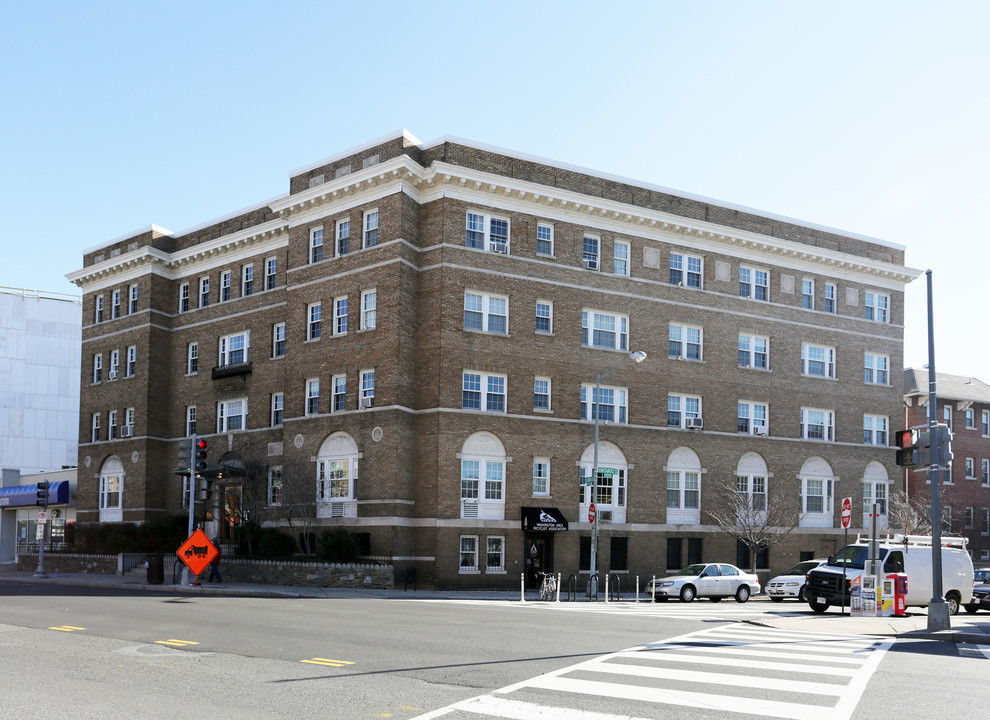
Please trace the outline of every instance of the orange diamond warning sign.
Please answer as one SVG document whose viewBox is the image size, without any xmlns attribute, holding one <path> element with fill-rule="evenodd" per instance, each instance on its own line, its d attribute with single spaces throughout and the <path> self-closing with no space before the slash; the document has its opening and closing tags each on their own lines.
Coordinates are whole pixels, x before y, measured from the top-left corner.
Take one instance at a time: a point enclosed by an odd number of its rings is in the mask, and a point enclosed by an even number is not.
<svg viewBox="0 0 990 720">
<path fill-rule="evenodd" d="M 210 563 L 219 553 L 218 549 L 201 529 L 197 529 L 177 550 L 177 554 L 194 575 L 200 575 Z"/>
</svg>

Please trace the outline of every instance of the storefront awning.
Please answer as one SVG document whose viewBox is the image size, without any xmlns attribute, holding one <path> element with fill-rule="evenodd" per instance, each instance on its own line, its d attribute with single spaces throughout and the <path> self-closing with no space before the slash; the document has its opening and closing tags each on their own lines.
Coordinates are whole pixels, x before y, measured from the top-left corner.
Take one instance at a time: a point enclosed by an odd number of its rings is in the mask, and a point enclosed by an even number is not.
<svg viewBox="0 0 990 720">
<path fill-rule="evenodd" d="M 37 488 L 36 484 L 0 488 L 0 508 L 15 507 L 35 506 L 37 499 Z M 66 505 L 69 500 L 69 481 L 64 481 L 51 482 L 49 490 L 49 505 Z"/>
<path fill-rule="evenodd" d="M 568 530 L 568 523 L 560 510 L 556 508 L 536 507 L 521 507 L 522 529 L 528 532 L 555 532 Z"/>
</svg>

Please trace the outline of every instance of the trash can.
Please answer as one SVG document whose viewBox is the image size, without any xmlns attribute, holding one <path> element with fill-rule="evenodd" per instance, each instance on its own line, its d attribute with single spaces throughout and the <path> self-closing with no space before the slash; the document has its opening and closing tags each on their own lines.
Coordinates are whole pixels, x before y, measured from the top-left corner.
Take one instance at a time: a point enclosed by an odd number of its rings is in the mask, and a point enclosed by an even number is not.
<svg viewBox="0 0 990 720">
<path fill-rule="evenodd" d="M 161 554 L 150 555 L 147 565 L 147 583 L 155 585 L 163 584 L 164 580 L 164 556 Z"/>
</svg>

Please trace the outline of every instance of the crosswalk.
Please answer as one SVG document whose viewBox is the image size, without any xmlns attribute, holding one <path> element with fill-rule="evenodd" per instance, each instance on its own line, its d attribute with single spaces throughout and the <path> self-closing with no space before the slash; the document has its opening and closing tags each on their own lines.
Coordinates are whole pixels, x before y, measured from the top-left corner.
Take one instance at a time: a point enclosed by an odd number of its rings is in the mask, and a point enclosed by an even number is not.
<svg viewBox="0 0 990 720">
<path fill-rule="evenodd" d="M 614 602 L 610 603 L 564 602 L 555 603 L 481 600 L 429 600 L 416 600 L 416 602 L 447 603 L 458 605 L 483 605 L 487 607 L 502 607 L 511 608 L 524 612 L 550 612 L 577 613 L 703 620 L 717 620 L 736 621 L 757 616 L 770 615 L 780 617 L 802 616 L 807 614 L 807 606 L 803 604 L 773 604 L 760 602 L 738 603 L 734 601 L 718 603 L 704 602 L 684 603 Z"/>
<path fill-rule="evenodd" d="M 648 718 L 697 718 L 699 710 L 795 720 L 848 720 L 883 656 L 894 641 L 889 638 L 766 628 L 737 623 L 704 630 L 600 657 L 539 676 L 419 716 L 413 720 L 500 718 L 519 720 L 644 720 Z M 615 707 L 623 712 L 611 713 L 587 709 L 589 697 L 596 698 L 595 707 Z"/>
</svg>

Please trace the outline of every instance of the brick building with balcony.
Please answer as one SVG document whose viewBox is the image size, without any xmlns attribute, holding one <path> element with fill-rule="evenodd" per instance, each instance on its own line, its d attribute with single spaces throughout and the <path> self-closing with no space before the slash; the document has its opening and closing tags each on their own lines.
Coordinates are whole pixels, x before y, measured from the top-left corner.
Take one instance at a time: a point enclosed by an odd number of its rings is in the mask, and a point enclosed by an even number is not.
<svg viewBox="0 0 990 720">
<path fill-rule="evenodd" d="M 905 266 L 903 247 L 450 137 L 424 145 L 404 131 L 294 171 L 285 196 L 176 234 L 154 226 L 84 251 L 83 267 L 69 276 L 84 291 L 79 498 L 79 522 L 144 521 L 181 512 L 188 493 L 173 471 L 179 439 L 194 432 L 210 440 L 212 455 L 244 470 L 221 488 L 213 522 L 221 535 L 247 516 L 298 534 L 338 525 L 360 535 L 371 555 L 391 555 L 400 575 L 415 566 L 421 582 L 443 587 L 518 587 L 520 574 L 550 569 L 587 578 L 591 530 L 587 512 L 594 499 L 600 524 L 599 571 L 644 577 L 705 559 L 748 564 L 745 549 L 711 523 L 707 511 L 725 485 L 757 507 L 791 502 L 794 533 L 759 559 L 759 567 L 775 572 L 803 557 L 826 555 L 842 542 L 838 504 L 849 495 L 857 507 L 898 478 L 889 426 L 902 407 L 903 288 L 919 274 Z M 598 475 L 594 489 L 581 482 L 593 473 L 595 416 L 599 420 Z"/>
</svg>

